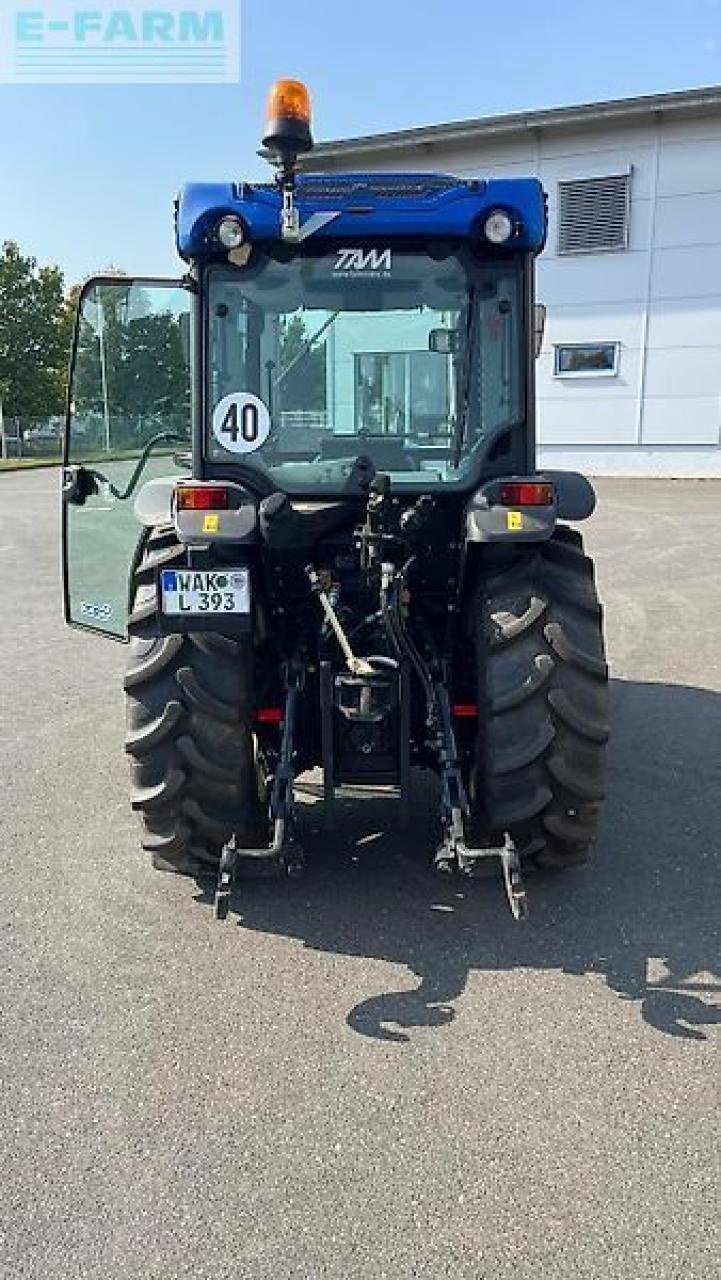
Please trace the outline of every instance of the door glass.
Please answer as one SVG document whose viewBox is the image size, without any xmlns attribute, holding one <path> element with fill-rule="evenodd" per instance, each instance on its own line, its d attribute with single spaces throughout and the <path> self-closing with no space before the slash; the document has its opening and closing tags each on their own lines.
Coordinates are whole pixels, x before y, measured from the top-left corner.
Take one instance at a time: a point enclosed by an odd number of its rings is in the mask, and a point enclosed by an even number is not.
<svg viewBox="0 0 721 1280">
<path fill-rule="evenodd" d="M 186 468 L 175 463 L 173 455 L 190 448 L 189 291 L 176 283 L 119 280 L 87 283 L 81 297 L 78 329 L 71 376 L 71 407 L 66 430 L 66 464 L 82 468 L 78 477 L 79 496 L 68 493 L 64 502 L 65 580 L 67 621 L 121 638 L 126 634 L 130 568 L 142 529 L 134 517 L 133 504 L 139 488 L 151 478 L 176 475 Z M 144 466 L 128 493 L 144 451 L 150 448 Z"/>
</svg>

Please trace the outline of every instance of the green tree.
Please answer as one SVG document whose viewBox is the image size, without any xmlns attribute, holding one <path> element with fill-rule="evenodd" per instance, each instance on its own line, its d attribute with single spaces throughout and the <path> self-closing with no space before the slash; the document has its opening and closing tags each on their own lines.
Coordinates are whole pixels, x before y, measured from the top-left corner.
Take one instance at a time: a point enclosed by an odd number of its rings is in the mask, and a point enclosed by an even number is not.
<svg viewBox="0 0 721 1280">
<path fill-rule="evenodd" d="M 284 409 L 303 411 L 324 411 L 326 406 L 326 367 L 325 344 L 321 337 L 317 346 L 312 345 L 312 333 L 307 332 L 302 316 L 292 315 L 281 332 L 280 357 L 281 402 Z"/>
<path fill-rule="evenodd" d="M 0 249 L 0 390 L 5 415 L 10 418 L 44 418 L 61 412 L 63 408 L 69 344 L 69 326 L 62 271 L 54 266 L 40 267 L 34 257 L 23 255 L 15 242 L 6 241 Z"/>
</svg>

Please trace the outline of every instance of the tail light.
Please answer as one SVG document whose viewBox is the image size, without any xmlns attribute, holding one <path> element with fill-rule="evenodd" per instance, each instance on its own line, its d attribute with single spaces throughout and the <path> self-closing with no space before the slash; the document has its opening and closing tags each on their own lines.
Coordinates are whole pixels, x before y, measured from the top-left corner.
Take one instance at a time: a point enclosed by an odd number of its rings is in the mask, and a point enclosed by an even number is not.
<svg viewBox="0 0 721 1280">
<path fill-rule="evenodd" d="M 225 510 L 229 508 L 229 491 L 225 485 L 188 484 L 175 486 L 176 510 L 195 510 L 202 511 Z"/>
<path fill-rule="evenodd" d="M 555 500 L 555 488 L 552 482 L 542 481 L 501 482 L 500 489 L 500 501 L 503 505 L 515 507 L 552 505 Z"/>
<path fill-rule="evenodd" d="M 280 707 L 271 707 L 259 707 L 256 712 L 255 718 L 258 723 L 271 724 L 281 724 L 283 717 L 283 713 Z"/>
</svg>

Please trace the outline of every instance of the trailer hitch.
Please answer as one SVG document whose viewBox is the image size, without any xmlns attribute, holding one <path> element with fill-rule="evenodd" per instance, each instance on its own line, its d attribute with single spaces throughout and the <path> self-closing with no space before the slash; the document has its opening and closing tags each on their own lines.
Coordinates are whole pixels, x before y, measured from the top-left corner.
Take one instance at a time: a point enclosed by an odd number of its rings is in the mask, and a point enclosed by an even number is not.
<svg viewBox="0 0 721 1280">
<path fill-rule="evenodd" d="M 438 734 L 438 746 L 441 764 L 442 788 L 442 804 L 445 836 L 436 853 L 435 864 L 438 871 L 446 874 L 458 871 L 468 875 L 476 874 L 482 861 L 495 857 L 500 860 L 504 886 L 509 906 L 515 920 L 528 918 L 528 906 L 519 853 L 510 834 L 505 832 L 503 845 L 473 847 L 466 844 L 464 819 L 468 812 L 468 802 L 460 769 L 446 681 L 441 678 L 434 680 L 434 712 Z"/>
<path fill-rule="evenodd" d="M 299 662 L 289 662 L 284 669 L 286 697 L 280 753 L 274 774 L 269 807 L 269 815 L 273 825 L 272 839 L 268 846 L 257 848 L 242 846 L 235 831 L 224 845 L 221 854 L 214 898 L 214 917 L 219 921 L 227 918 L 235 878 L 240 862 L 245 859 L 274 864 L 291 876 L 298 876 L 304 868 L 303 848 L 294 840 L 295 802 L 293 786 L 295 777 L 294 757 L 297 702 L 305 680 L 305 669 Z"/>
</svg>

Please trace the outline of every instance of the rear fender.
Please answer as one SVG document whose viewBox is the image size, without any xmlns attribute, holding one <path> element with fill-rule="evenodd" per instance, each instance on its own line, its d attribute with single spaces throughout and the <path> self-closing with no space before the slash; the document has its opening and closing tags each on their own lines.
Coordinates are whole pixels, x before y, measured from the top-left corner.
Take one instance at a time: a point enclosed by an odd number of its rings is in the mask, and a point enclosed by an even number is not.
<svg viewBox="0 0 721 1280">
<path fill-rule="evenodd" d="M 588 518 L 595 508 L 596 499 L 593 487 L 582 475 L 573 472 L 545 471 L 531 477 L 498 477 L 485 483 L 470 499 L 465 512 L 465 535 L 467 544 L 492 543 L 523 543 L 549 540 L 558 520 L 579 521 Z M 555 489 L 555 501 L 547 505 L 512 508 L 500 502 L 500 486 L 510 481 L 531 479 L 541 481 L 548 480 L 553 482 Z"/>
<path fill-rule="evenodd" d="M 545 470 L 543 476 L 553 482 L 556 489 L 558 505 L 558 515 L 561 519 L 575 522 L 585 520 L 593 514 L 596 506 L 596 493 L 588 479 L 579 472 Z"/>
<path fill-rule="evenodd" d="M 191 631 L 217 632 L 235 637 L 252 634 L 257 628 L 259 609 L 252 572 L 252 547 L 257 539 L 258 519 L 256 501 L 242 486 L 229 482 L 203 482 L 203 486 L 217 484 L 228 491 L 227 508 L 220 510 L 176 510 L 176 487 L 184 481 L 176 476 L 149 480 L 138 493 L 134 503 L 135 516 L 143 528 L 132 568 L 131 589 L 136 570 L 141 562 L 151 529 L 171 525 L 179 542 L 184 548 L 184 564 L 173 560 L 172 573 L 209 573 L 218 578 L 216 590 L 227 588 L 227 573 L 236 570 L 247 570 L 250 575 L 250 607 L 247 613 L 164 614 L 162 609 L 161 578 L 162 566 L 158 569 L 155 579 L 157 631 L 161 636 Z"/>
<path fill-rule="evenodd" d="M 136 495 L 134 502 L 134 513 L 138 522 L 147 528 L 158 527 L 172 522 L 172 503 L 175 486 L 177 482 L 177 476 L 152 479 L 145 483 Z"/>
<path fill-rule="evenodd" d="M 229 491 L 228 509 L 216 511 L 176 510 L 174 497 L 178 477 L 164 477 L 148 481 L 138 493 L 134 505 L 135 518 L 147 529 L 173 523 L 179 542 L 196 547 L 210 547 L 217 544 L 248 544 L 256 541 L 258 530 L 257 504 L 254 498 L 240 485 L 229 482 L 202 482 L 206 484 L 217 483 Z"/>
</svg>

